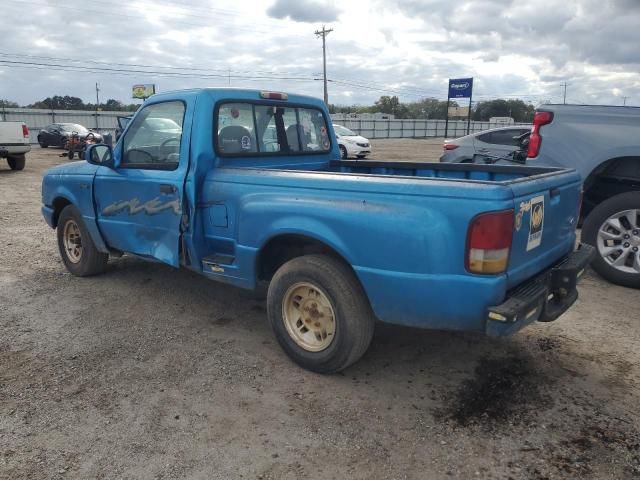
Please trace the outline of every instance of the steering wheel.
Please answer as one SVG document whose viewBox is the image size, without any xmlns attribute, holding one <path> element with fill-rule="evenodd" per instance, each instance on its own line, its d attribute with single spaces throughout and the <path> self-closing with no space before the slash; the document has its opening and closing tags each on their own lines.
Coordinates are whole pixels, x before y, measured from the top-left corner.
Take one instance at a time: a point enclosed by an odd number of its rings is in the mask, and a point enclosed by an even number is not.
<svg viewBox="0 0 640 480">
<path fill-rule="evenodd" d="M 168 155 L 169 154 L 164 152 L 166 152 L 167 143 L 168 144 L 172 142 L 177 142 L 179 147 L 181 138 L 179 137 L 173 137 L 166 140 L 161 143 L 160 148 L 161 156 L 165 159 Z M 169 152 L 172 153 L 174 152 Z"/>
<path fill-rule="evenodd" d="M 137 163 L 155 163 L 157 159 L 154 159 L 153 155 L 147 151 L 140 149 L 133 148 L 126 151 L 126 156 L 128 157 L 130 153 L 134 152 L 141 153 L 145 155 L 149 158 L 149 162 L 134 162 Z"/>
</svg>

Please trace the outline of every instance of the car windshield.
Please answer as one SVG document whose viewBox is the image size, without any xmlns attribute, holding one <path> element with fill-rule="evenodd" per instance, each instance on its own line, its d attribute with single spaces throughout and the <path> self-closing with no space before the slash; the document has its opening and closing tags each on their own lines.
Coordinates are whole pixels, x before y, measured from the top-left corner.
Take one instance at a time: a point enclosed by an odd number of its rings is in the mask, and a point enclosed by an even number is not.
<svg viewBox="0 0 640 480">
<path fill-rule="evenodd" d="M 343 126 L 339 125 L 333 125 L 335 131 L 338 135 L 343 136 L 355 136 L 358 135 L 354 132 Z"/>
<path fill-rule="evenodd" d="M 63 131 L 70 132 L 76 132 L 80 134 L 83 134 L 88 133 L 88 129 L 81 125 L 77 124 L 62 124 L 61 127 Z"/>
</svg>

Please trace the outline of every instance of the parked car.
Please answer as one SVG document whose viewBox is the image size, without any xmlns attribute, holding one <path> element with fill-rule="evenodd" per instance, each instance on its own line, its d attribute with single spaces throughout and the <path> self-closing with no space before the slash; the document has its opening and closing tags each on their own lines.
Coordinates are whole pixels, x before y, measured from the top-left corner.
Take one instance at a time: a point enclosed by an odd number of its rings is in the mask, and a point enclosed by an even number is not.
<svg viewBox="0 0 640 480">
<path fill-rule="evenodd" d="M 150 97 L 127 125 L 116 146 L 88 145 L 84 161 L 56 166 L 43 175 L 42 212 L 47 223 L 57 230 L 58 247 L 65 267 L 77 277 L 103 273 L 110 255 L 134 254 L 139 257 L 189 269 L 211 279 L 252 290 L 262 281 L 268 281 L 267 315 L 276 338 L 288 355 L 303 367 L 323 373 L 340 371 L 361 358 L 371 342 L 375 320 L 423 328 L 484 332 L 489 335 L 509 335 L 535 321 L 553 321 L 577 299 L 576 284 L 594 249 L 588 246 L 574 250 L 581 180 L 575 170 L 474 164 L 336 161 L 340 151 L 325 103 L 319 99 L 282 93 L 236 89 L 199 89 L 158 94 Z M 174 138 L 148 134 L 161 124 L 154 119 L 170 119 L 181 127 Z"/>
<path fill-rule="evenodd" d="M 584 182 L 584 191 L 582 207 L 583 222 L 582 237 L 585 242 L 597 247 L 598 254 L 591 265 L 598 273 L 611 282 L 625 286 L 640 288 L 640 107 L 565 105 L 544 105 L 537 110 L 534 117 L 534 125 L 529 142 L 527 164 L 533 166 L 551 166 L 576 169 Z"/>
<path fill-rule="evenodd" d="M 518 149 L 520 145 L 516 137 L 520 137 L 531 130 L 531 126 L 520 126 L 516 127 L 506 127 L 496 128 L 475 133 L 451 140 L 445 140 L 443 147 L 444 151 L 440 158 L 440 162 L 447 163 L 459 163 L 472 162 L 475 155 L 485 155 L 504 156 Z"/>
<path fill-rule="evenodd" d="M 85 139 L 91 133 L 99 144 L 103 139 L 102 135 L 83 126 L 78 124 L 68 123 L 54 123 L 56 124 L 51 124 L 40 130 L 37 137 L 40 147 L 45 148 L 51 146 L 62 147 L 67 143 L 69 136 L 70 138 L 76 132 L 81 139 Z"/>
<path fill-rule="evenodd" d="M 357 134 L 344 126 L 333 124 L 333 127 L 337 137 L 341 156 L 342 159 L 346 159 L 350 156 L 355 156 L 361 160 L 371 153 L 371 148 L 369 140 L 366 138 Z"/>
<path fill-rule="evenodd" d="M 0 124 L 0 158 L 6 158 L 9 166 L 13 170 L 23 170 L 26 162 L 26 153 L 31 150 L 29 135 L 29 130 L 26 124 L 22 122 L 6 122 L 2 121 Z"/>
</svg>

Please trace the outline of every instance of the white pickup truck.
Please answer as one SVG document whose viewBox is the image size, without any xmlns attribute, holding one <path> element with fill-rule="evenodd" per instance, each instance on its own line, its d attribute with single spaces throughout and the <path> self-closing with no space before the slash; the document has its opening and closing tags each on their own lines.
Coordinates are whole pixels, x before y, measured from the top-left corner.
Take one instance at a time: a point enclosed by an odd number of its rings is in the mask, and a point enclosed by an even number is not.
<svg viewBox="0 0 640 480">
<path fill-rule="evenodd" d="M 25 168 L 26 155 L 31 149 L 29 137 L 29 131 L 27 125 L 22 122 L 0 122 L 0 158 L 6 158 L 9 166 L 13 170 L 21 170 Z"/>
</svg>

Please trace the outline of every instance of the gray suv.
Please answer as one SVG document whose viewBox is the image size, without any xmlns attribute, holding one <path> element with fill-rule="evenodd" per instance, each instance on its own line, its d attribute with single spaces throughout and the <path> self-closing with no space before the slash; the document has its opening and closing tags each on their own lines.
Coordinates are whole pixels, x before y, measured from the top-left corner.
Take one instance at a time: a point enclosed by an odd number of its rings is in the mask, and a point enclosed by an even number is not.
<svg viewBox="0 0 640 480">
<path fill-rule="evenodd" d="M 449 163 L 459 163 L 472 162 L 474 155 L 485 155 L 503 157 L 520 148 L 519 142 L 513 138 L 518 137 L 531 131 L 531 126 L 522 125 L 524 126 L 514 126 L 491 129 L 461 137 L 453 140 L 446 140 L 443 147 L 444 151 L 440 158 L 440 162 Z"/>
</svg>

